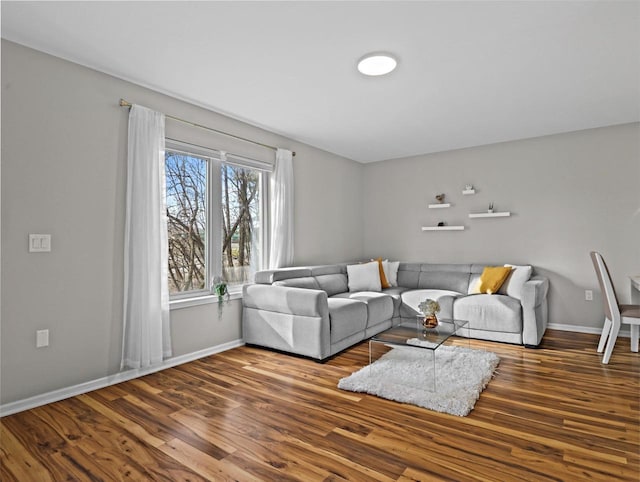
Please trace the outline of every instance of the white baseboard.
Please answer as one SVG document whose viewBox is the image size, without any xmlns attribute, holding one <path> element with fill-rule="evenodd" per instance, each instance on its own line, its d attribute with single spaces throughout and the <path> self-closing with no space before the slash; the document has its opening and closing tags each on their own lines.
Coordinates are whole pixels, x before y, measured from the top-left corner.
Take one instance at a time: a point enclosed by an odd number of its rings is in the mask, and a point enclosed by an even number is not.
<svg viewBox="0 0 640 482">
<path fill-rule="evenodd" d="M 602 332 L 602 327 L 598 328 L 594 327 L 583 326 L 562 324 L 553 323 L 549 323 L 547 326 L 548 329 L 553 329 L 563 331 L 582 333 L 595 334 L 600 335 Z M 625 329 L 621 329 L 618 336 L 623 337 L 630 338 L 630 331 Z"/>
<path fill-rule="evenodd" d="M 147 368 L 133 369 L 125 371 L 79 384 L 52 391 L 6 404 L 0 405 L 0 417 L 2 417 L 58 401 L 129 380 L 156 372 L 192 361 L 211 355 L 244 345 L 244 340 L 238 339 L 226 343 L 187 354 L 178 356 L 164 360 L 162 364 Z"/>
</svg>

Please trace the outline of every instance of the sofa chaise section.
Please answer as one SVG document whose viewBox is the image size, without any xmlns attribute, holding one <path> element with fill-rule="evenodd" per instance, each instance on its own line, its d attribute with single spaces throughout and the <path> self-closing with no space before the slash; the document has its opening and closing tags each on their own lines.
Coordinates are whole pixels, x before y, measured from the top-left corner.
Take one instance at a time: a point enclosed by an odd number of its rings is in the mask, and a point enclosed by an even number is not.
<svg viewBox="0 0 640 482">
<path fill-rule="evenodd" d="M 440 317 L 468 320 L 470 337 L 486 340 L 520 344 L 530 347 L 538 346 L 546 329 L 548 322 L 547 302 L 548 280 L 540 276 L 533 276 L 523 283 L 522 290 L 514 290 L 510 296 L 499 292 L 495 294 L 473 294 L 473 288 L 479 279 L 486 265 L 482 264 L 443 264 L 421 263 L 401 263 L 398 272 L 398 284 L 403 287 L 400 315 L 404 318 L 410 318 L 420 314 L 417 307 L 419 302 L 427 298 L 437 299 L 441 306 Z"/>
</svg>

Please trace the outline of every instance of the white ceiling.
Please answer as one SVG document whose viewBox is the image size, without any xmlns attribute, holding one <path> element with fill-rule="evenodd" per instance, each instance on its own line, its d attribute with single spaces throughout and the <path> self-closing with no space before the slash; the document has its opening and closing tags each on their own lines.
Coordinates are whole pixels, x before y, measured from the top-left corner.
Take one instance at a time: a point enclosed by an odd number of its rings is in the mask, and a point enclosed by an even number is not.
<svg viewBox="0 0 640 482">
<path fill-rule="evenodd" d="M 640 2 L 606 1 L 328 2 L 1 2 L 1 31 L 4 38 L 161 91 L 362 163 L 640 120 Z M 396 71 L 385 77 L 367 78 L 356 72 L 356 62 L 364 53 L 382 50 L 395 53 L 400 61 Z"/>
</svg>

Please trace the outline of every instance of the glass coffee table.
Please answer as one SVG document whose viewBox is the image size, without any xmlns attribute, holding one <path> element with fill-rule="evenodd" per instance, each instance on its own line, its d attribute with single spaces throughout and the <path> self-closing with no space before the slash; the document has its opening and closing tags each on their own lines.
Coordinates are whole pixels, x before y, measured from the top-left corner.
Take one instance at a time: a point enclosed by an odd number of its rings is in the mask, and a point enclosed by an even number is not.
<svg viewBox="0 0 640 482">
<path fill-rule="evenodd" d="M 420 382 L 423 387 L 436 391 L 436 351 L 454 336 L 459 336 L 463 346 L 468 348 L 470 344 L 468 321 L 464 320 L 444 319 L 438 319 L 438 325 L 434 328 L 423 328 L 422 323 L 422 316 L 418 316 L 414 322 L 407 319 L 400 324 L 373 336 L 369 341 L 369 367 L 371 376 L 376 376 L 374 362 L 384 354 L 394 348 L 399 347 L 423 350 L 424 354 L 430 361 L 432 368 Z"/>
</svg>

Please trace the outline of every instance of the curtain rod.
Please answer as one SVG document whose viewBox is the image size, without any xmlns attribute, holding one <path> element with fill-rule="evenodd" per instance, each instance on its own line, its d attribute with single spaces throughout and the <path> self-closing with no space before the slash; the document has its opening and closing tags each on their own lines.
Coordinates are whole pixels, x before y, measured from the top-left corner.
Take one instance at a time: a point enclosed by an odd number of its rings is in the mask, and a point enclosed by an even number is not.
<svg viewBox="0 0 640 482">
<path fill-rule="evenodd" d="M 213 132 L 240 140 L 246 142 L 273 150 L 277 152 L 277 147 L 266 144 L 246 138 L 225 132 L 221 130 L 216 129 L 206 126 L 189 121 L 183 119 L 178 117 L 167 114 L 164 116 L 173 120 L 199 128 Z M 119 104 L 122 107 L 132 107 L 133 104 L 123 99 L 120 99 Z M 296 156 L 296 153 L 292 151 L 292 156 Z"/>
</svg>

